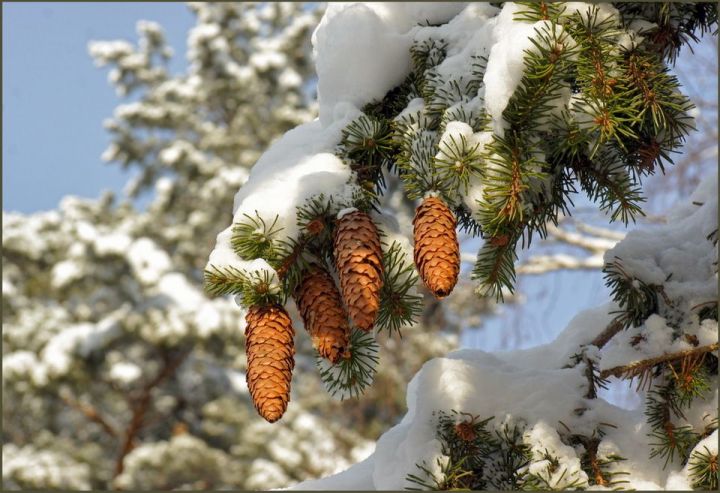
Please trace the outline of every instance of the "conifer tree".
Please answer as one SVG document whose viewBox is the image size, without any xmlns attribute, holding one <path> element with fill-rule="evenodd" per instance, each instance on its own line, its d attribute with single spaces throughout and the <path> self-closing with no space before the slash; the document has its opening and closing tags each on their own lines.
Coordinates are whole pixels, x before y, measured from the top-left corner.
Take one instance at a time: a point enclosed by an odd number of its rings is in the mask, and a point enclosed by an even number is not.
<svg viewBox="0 0 720 493">
<path fill-rule="evenodd" d="M 571 207 L 567 193 L 575 185 L 623 222 L 641 213 L 641 178 L 666 167 L 690 127 L 688 105 L 668 67 L 686 42 L 716 24 L 715 11 L 707 6 L 618 5 L 616 10 L 562 11 L 562 5 L 526 4 L 512 20 L 513 26 L 545 21 L 521 58 L 520 82 L 502 113 L 488 112 L 477 96 L 493 63 L 486 49 L 450 72 L 441 65 L 464 47 L 433 32 L 450 18 L 412 18 L 428 36 L 408 45 L 408 70 L 401 83 L 349 115 L 329 140 L 323 167 L 342 162 L 342 194 L 328 186 L 295 204 L 283 215 L 241 207 L 261 182 L 262 160 L 234 202 L 239 208 L 221 246 L 241 261 L 229 265 L 215 254 L 203 275 L 209 295 L 234 295 L 250 311 L 281 305 L 293 316 L 296 300 L 295 347 L 285 339 L 278 351 L 283 386 L 294 366 L 292 389 L 299 398 L 265 416 L 281 422 L 269 426 L 254 415 L 242 372 L 252 363 L 243 354 L 241 315 L 226 297 L 207 298 L 199 289 L 213 236 L 228 224 L 233 194 L 246 181 L 248 169 L 279 134 L 312 118 L 315 109 L 303 85 L 311 73 L 308 36 L 317 23 L 318 10 L 289 4 L 191 4 L 198 25 L 190 32 L 188 73 L 169 75 L 165 63 L 170 54 L 158 25 L 140 22 L 138 47 L 124 42 L 96 43 L 89 49 L 100 65 L 111 65 L 110 79 L 120 93 L 138 99 L 120 106 L 107 125 L 113 141 L 104 157 L 139 173 L 127 189 L 130 197 L 152 192 L 152 203 L 143 211 L 105 195 L 100 201 L 66 200 L 57 211 L 29 217 L 4 213 L 3 242 L 4 396 L 18 405 L 5 409 L 4 483 L 11 487 L 58 488 L 272 488 L 333 472 L 365 455 L 368 442 L 406 410 L 400 389 L 429 356 L 452 349 L 460 308 L 482 313 L 513 286 L 515 251 Z M 451 459 L 451 474 L 432 487 L 479 485 L 524 487 L 585 486 L 583 473 L 598 484 L 612 484 L 619 457 L 597 454 L 605 428 L 562 431 L 559 438 L 584 452 L 568 482 L 562 482 L 562 456 L 524 444 L 522 425 L 507 427 L 488 439 L 491 418 L 459 410 L 457 423 L 439 413 L 440 441 Z M 711 342 L 700 340 L 690 354 L 599 370 L 588 345 L 567 363 L 586 373 L 588 400 L 608 376 L 643 377 L 654 385 L 648 409 L 658 459 L 685 463 L 697 488 L 716 485 L 713 425 L 682 424 L 682 412 L 706 395 L 718 370 Z M 364 214 L 378 234 L 347 257 L 361 265 L 355 277 L 374 288 L 365 306 L 377 305 L 370 332 L 348 325 L 347 348 L 339 359 L 313 336 L 334 327 L 312 327 L 297 296 L 311 269 L 321 269 L 335 283 L 345 308 L 368 293 L 354 284 L 342 289 L 335 243 L 338 218 Z M 604 337 L 647 325 L 653 315 L 687 317 L 698 311 L 665 303 L 662 285 L 612 260 L 606 269 L 622 312 Z M 430 235 L 416 268 L 410 237 L 415 206 L 431 197 L 442 204 L 443 229 Z M 458 271 L 454 218 L 462 233 L 486 238 L 474 272 L 487 299 L 473 298 L 467 272 Z M 247 369 L 249 391 L 261 413 L 270 398 L 262 385 L 267 364 Z M 334 405 L 316 397 L 314 367 L 330 393 L 345 400 Z M 700 326 L 717 322 L 717 306 L 707 302 L 698 313 Z M 696 331 L 677 329 L 672 336 L 691 345 Z M 496 460 L 503 473 L 488 480 L 484 473 Z M 435 270 L 452 286 L 432 289 Z M 451 289 L 453 295 L 440 303 L 422 285 L 441 297 Z M 423 469 L 404 472 L 425 483 Z M 530 462 L 536 465 L 532 474 L 517 471 Z M 312 346 L 319 352 L 314 366 L 308 358 Z M 317 418 L 330 408 L 334 421 Z M 557 101 L 572 101 L 559 113 Z"/>
</svg>

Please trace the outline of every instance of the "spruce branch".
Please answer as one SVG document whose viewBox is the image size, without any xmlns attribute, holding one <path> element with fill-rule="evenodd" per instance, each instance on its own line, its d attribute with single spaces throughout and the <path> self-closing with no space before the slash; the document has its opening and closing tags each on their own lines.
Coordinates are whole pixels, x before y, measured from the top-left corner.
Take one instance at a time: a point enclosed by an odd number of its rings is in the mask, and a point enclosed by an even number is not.
<svg viewBox="0 0 720 493">
<path fill-rule="evenodd" d="M 606 264 L 603 270 L 606 285 L 610 288 L 612 298 L 621 307 L 620 314 L 617 319 L 624 322 L 624 328 L 641 325 L 652 313 L 658 312 L 658 300 L 659 286 L 649 285 L 627 273 L 619 257 L 615 257 L 612 261 Z"/>
<path fill-rule="evenodd" d="M 535 157 L 515 144 L 518 140 L 517 136 L 505 139 L 494 134 L 486 160 L 488 164 L 485 171 L 483 193 L 479 218 L 486 235 L 496 236 L 499 231 L 504 228 L 521 229 L 519 223 L 527 219 L 527 192 L 531 189 L 531 179 L 539 181 L 545 176 L 538 170 L 540 166 Z"/>
<path fill-rule="evenodd" d="M 211 265 L 209 265 L 204 272 L 205 290 L 210 294 L 214 296 L 219 296 L 229 294 L 241 294 L 247 281 L 247 277 L 245 273 L 234 267 L 230 266 L 226 266 L 221 268 Z"/>
<path fill-rule="evenodd" d="M 405 253 L 401 246 L 398 242 L 394 242 L 391 246 L 385 250 L 383 259 L 384 273 L 383 285 L 380 294 L 380 306 L 376 322 L 377 330 L 387 330 L 390 336 L 396 331 L 401 337 L 400 327 L 413 325 L 422 310 L 422 297 L 411 292 L 417 284 L 418 278 L 414 265 L 411 261 L 407 263 Z"/>
<path fill-rule="evenodd" d="M 707 446 L 703 446 L 703 450 L 694 450 L 689 460 L 689 472 L 692 482 L 692 487 L 701 490 L 717 490 L 720 477 L 718 469 L 718 454 L 710 451 Z"/>
<path fill-rule="evenodd" d="M 532 451 L 530 446 L 523 442 L 524 427 L 514 423 L 512 427 L 506 422 L 501 425 L 501 430 L 495 430 L 495 440 L 498 445 L 495 459 L 488 469 L 493 473 L 488 484 L 493 488 L 501 490 L 520 490 L 523 472 L 532 459 Z"/>
<path fill-rule="evenodd" d="M 437 132 L 423 129 L 416 129 L 413 125 L 398 123 L 397 128 L 397 137 L 401 143 L 400 150 L 398 154 L 397 163 L 400 178 L 403 183 L 406 194 L 409 199 L 414 200 L 422 198 L 424 194 L 430 191 L 442 189 L 442 184 L 434 163 L 436 145 L 439 138 Z"/>
<path fill-rule="evenodd" d="M 352 329 L 349 344 L 340 361 L 333 365 L 324 358 L 316 357 L 316 365 L 326 390 L 329 394 L 342 400 L 348 398 L 359 397 L 373 381 L 379 362 L 378 352 L 379 347 L 373 335 L 358 329 Z"/>
<path fill-rule="evenodd" d="M 617 151 L 609 147 L 602 147 L 591 161 L 586 157 L 580 157 L 571 163 L 571 167 L 578 179 L 582 188 L 591 200 L 600 203 L 601 210 L 610 212 L 610 222 L 615 221 L 619 218 L 626 226 L 631 219 L 634 223 L 637 215 L 645 215 L 640 205 L 647 200 L 642 194 L 638 183 L 628 173 Z"/>
<path fill-rule="evenodd" d="M 616 4 L 622 15 L 624 24 L 628 25 L 637 18 L 658 25 L 645 35 L 649 38 L 649 49 L 663 59 L 673 64 L 683 46 L 687 46 L 692 50 L 690 41 L 698 42 L 703 33 L 710 32 L 714 26 L 717 32 L 718 15 L 716 3 L 710 2 L 658 2 L 654 3 L 625 2 Z"/>
<path fill-rule="evenodd" d="M 475 265 L 472 272 L 472 278 L 481 281 L 477 293 L 484 296 L 494 296 L 497 302 L 503 300 L 502 288 L 506 287 L 512 294 L 516 278 L 514 265 L 517 258 L 515 247 L 517 240 L 510 237 L 507 232 L 487 239 L 479 251 Z"/>
<path fill-rule="evenodd" d="M 645 413 L 652 430 L 648 435 L 654 441 L 650 443 L 651 449 L 650 458 L 658 457 L 665 458 L 664 468 L 678 456 L 684 461 L 688 458 L 688 454 L 693 445 L 699 440 L 691 425 L 678 426 L 673 423 L 672 415 L 685 418 L 676 396 L 672 384 L 666 384 L 648 392 L 647 407 Z"/>
<path fill-rule="evenodd" d="M 622 316 L 615 318 L 605 329 L 592 340 L 590 344 L 595 346 L 600 349 L 606 345 L 615 335 L 621 331 L 626 328 L 626 322 Z"/>
<path fill-rule="evenodd" d="M 262 258 L 271 262 L 278 255 L 277 235 L 283 229 L 276 226 L 279 216 L 276 216 L 272 223 L 269 224 L 256 212 L 255 218 L 243 213 L 245 220 L 237 223 L 233 225 L 231 241 L 231 246 L 237 255 L 246 260 L 251 260 Z"/>
<path fill-rule="evenodd" d="M 600 371 L 601 378 L 607 378 L 611 376 L 622 379 L 631 379 L 640 376 L 651 369 L 661 364 L 678 362 L 682 359 L 702 355 L 716 351 L 720 348 L 720 343 L 713 343 L 711 344 L 677 352 L 663 354 L 663 355 L 631 363 L 627 365 L 621 365 Z"/>
<path fill-rule="evenodd" d="M 499 444 L 487 429 L 487 425 L 494 417 L 490 417 L 482 420 L 477 416 L 467 413 L 453 410 L 449 413 L 438 411 L 432 414 L 438 417 L 435 424 L 436 436 L 441 445 L 442 458 L 437 458 L 440 475 L 433 474 L 426 466 L 424 462 L 416 464 L 416 468 L 420 470 L 420 474 L 409 473 L 406 477 L 407 482 L 416 484 L 425 489 L 451 490 L 462 489 L 484 489 L 487 483 L 486 472 L 486 463 L 499 448 Z M 419 490 L 414 487 L 407 487 L 406 490 Z"/>
<path fill-rule="evenodd" d="M 578 471 L 573 471 L 568 477 L 568 470 L 567 466 L 561 464 L 559 459 L 553 455 L 547 450 L 534 457 L 534 461 L 544 462 L 546 465 L 542 470 L 535 472 L 526 471 L 519 483 L 522 490 L 541 491 L 562 491 L 579 488 L 583 487 L 586 483 L 582 478 L 578 477 Z M 556 478 L 553 476 L 560 470 L 560 475 Z"/>
<path fill-rule="evenodd" d="M 439 146 L 439 153 L 434 159 L 434 166 L 438 173 L 442 184 L 441 187 L 445 190 L 459 191 L 463 195 L 467 195 L 470 178 L 474 176 L 480 176 L 482 172 L 482 162 L 480 154 L 478 150 L 480 144 L 470 145 L 463 134 L 457 139 L 450 135 L 450 142 Z"/>
<path fill-rule="evenodd" d="M 444 130 L 449 122 L 454 121 L 459 121 L 467 124 L 472 128 L 474 132 L 486 131 L 490 130 L 488 126 L 490 121 L 485 112 L 477 108 L 467 109 L 461 102 L 450 107 L 445 111 L 444 111 L 440 121 L 440 129 Z"/>
</svg>

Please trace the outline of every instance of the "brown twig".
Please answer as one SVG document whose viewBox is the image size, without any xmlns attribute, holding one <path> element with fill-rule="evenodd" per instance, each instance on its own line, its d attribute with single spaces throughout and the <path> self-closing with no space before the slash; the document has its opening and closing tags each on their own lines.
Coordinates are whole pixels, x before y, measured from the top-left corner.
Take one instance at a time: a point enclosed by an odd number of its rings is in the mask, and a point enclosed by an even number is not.
<svg viewBox="0 0 720 493">
<path fill-rule="evenodd" d="M 116 461 L 115 472 L 115 477 L 122 473 L 124 466 L 124 459 L 127 455 L 134 447 L 134 443 L 137 436 L 144 426 L 144 419 L 151 402 L 152 391 L 164 381 L 172 376 L 191 351 L 185 350 L 173 359 L 166 357 L 163 367 L 159 373 L 143 387 L 139 397 L 134 402 L 132 406 L 133 410 L 131 418 L 125 431 L 124 439 Z"/>
<path fill-rule="evenodd" d="M 69 406 L 79 411 L 87 418 L 91 421 L 97 423 L 106 433 L 112 437 L 117 437 L 118 433 L 105 417 L 93 406 L 89 404 L 85 404 L 74 400 L 68 395 L 61 395 L 62 400 Z"/>
<path fill-rule="evenodd" d="M 720 348 L 720 343 L 714 343 L 712 344 L 673 353 L 669 353 L 656 357 L 632 363 L 628 365 L 623 365 L 604 370 L 600 372 L 600 378 L 606 378 L 612 376 L 624 379 L 633 378 L 645 372 L 656 365 L 673 361 L 714 351 Z"/>
<path fill-rule="evenodd" d="M 624 328 L 624 321 L 622 317 L 617 317 L 608 325 L 604 331 L 597 336 L 591 343 L 593 345 L 599 348 L 603 347 L 618 333 Z"/>
<path fill-rule="evenodd" d="M 588 462 L 593 473 L 593 478 L 596 484 L 602 486 L 607 486 L 607 481 L 604 477 L 597 458 L 597 452 L 600 440 L 596 438 L 587 441 L 584 445 L 588 455 Z"/>
</svg>

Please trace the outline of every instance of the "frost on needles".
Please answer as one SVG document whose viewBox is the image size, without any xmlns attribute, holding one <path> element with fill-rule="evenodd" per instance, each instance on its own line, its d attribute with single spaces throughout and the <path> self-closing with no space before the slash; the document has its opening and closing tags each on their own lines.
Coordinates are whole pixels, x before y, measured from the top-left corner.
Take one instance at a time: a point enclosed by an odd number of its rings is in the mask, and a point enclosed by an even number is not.
<svg viewBox="0 0 720 493">
<path fill-rule="evenodd" d="M 669 67 L 683 45 L 718 23 L 711 4 L 603 4 L 527 2 L 501 5 L 331 4 L 313 36 L 318 82 L 320 118 L 289 131 L 263 154 L 235 198 L 233 223 L 220 233 L 204 274 L 209 293 L 234 295 L 246 310 L 272 306 L 280 318 L 267 321 L 287 331 L 284 305 L 297 296 L 304 279 L 314 271 L 333 277 L 349 321 L 346 334 L 327 344 L 344 344 L 340 360 L 318 359 L 321 376 L 331 394 L 342 398 L 359 395 L 372 381 L 378 361 L 374 332 L 397 332 L 413 323 L 421 307 L 422 284 L 439 299 L 451 292 L 460 271 L 456 228 L 484 240 L 471 273 L 480 295 L 500 299 L 514 287 L 517 249 L 529 246 L 534 237 L 545 237 L 547 224 L 572 211 L 572 195 L 583 191 L 613 220 L 627 224 L 643 213 L 642 179 L 668 166 L 694 124 L 688 112 L 693 108 Z M 605 270 L 622 312 L 608 338 L 660 311 L 663 283 L 636 280 L 623 260 L 610 260 Z M 289 389 L 280 375 L 291 367 L 292 342 L 265 341 L 263 383 L 253 395 L 258 412 L 268 418 L 268 400 L 286 407 Z M 383 196 L 392 181 L 402 183 L 404 199 L 418 205 L 413 238 L 405 237 L 383 207 Z M 607 376 L 584 350 L 573 363 L 588 374 L 590 399 Z M 311 319 L 322 311 L 303 310 L 304 323 L 314 341 L 320 341 Z M 616 376 L 648 376 L 642 367 L 628 370 L 606 369 Z M 337 294 L 315 294 L 309 306 L 321 307 Z M 251 338 L 259 328 L 248 322 L 245 333 Z"/>
</svg>

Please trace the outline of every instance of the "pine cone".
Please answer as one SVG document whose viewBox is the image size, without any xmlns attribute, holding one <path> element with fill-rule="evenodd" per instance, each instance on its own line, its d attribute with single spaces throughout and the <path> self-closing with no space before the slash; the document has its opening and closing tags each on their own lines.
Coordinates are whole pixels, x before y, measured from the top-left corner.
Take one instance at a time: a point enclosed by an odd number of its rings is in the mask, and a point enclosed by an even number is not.
<svg viewBox="0 0 720 493">
<path fill-rule="evenodd" d="M 294 332 L 289 315 L 281 305 L 272 306 L 252 306 L 246 316 L 246 332 L 247 373 L 246 378 L 250 393 L 258 413 L 269 422 L 275 422 L 284 414 L 289 400 L 291 379 L 294 366 L 294 350 L 293 340 Z"/>
<path fill-rule="evenodd" d="M 343 216 L 337 222 L 334 239 L 334 254 L 339 277 L 342 296 L 352 322 L 361 330 L 368 331 L 372 329 L 378 312 L 380 303 L 379 296 L 383 281 L 382 252 L 378 232 L 370 216 L 364 212 L 354 211 Z"/>
<path fill-rule="evenodd" d="M 313 345 L 320 355 L 334 364 L 340 360 L 348 346 L 349 330 L 347 315 L 342 304 L 342 300 L 332 277 L 325 269 L 319 266 L 313 266 L 303 277 L 295 292 L 294 297 L 305 326 L 312 339 Z"/>
<path fill-rule="evenodd" d="M 417 209 L 413 222 L 414 228 L 414 255 L 415 263 L 424 283 L 437 299 L 442 299 L 451 293 L 457 281 L 460 268 L 460 257 L 456 229 L 456 219 L 453 213 L 441 199 L 434 197 L 425 199 Z"/>
</svg>

